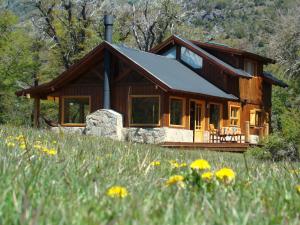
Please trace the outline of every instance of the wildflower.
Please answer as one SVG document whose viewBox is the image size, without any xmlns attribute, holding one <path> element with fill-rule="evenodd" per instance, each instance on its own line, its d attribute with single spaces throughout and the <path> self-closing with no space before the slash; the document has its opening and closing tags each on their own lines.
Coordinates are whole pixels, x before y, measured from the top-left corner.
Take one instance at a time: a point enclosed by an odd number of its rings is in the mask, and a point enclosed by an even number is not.
<svg viewBox="0 0 300 225">
<path fill-rule="evenodd" d="M 229 168 L 223 168 L 221 169 L 215 173 L 216 177 L 220 180 L 226 183 L 228 183 L 232 182 L 235 178 L 235 174 L 233 170 Z"/>
<path fill-rule="evenodd" d="M 152 166 L 160 166 L 161 165 L 160 161 L 154 161 L 149 164 Z"/>
<path fill-rule="evenodd" d="M 171 176 L 166 182 L 166 186 L 177 185 L 178 185 L 178 186 L 183 188 L 185 186 L 183 180 L 184 182 L 184 177 L 180 175 L 173 175 L 175 176 Z"/>
<path fill-rule="evenodd" d="M 7 142 L 6 146 L 7 144 L 7 147 L 11 148 L 9 147 L 15 147 L 15 143 L 11 142 Z"/>
<path fill-rule="evenodd" d="M 125 198 L 128 194 L 128 193 L 127 189 L 121 186 L 114 186 L 108 189 L 106 194 L 110 197 L 115 198 Z"/>
<path fill-rule="evenodd" d="M 185 167 L 188 165 L 185 163 L 178 163 L 178 162 L 174 160 L 170 160 L 169 163 L 170 163 L 172 168 L 178 168 Z"/>
<path fill-rule="evenodd" d="M 190 168 L 196 170 L 203 170 L 210 169 L 210 165 L 206 160 L 202 159 L 198 159 L 191 163 Z"/>
<path fill-rule="evenodd" d="M 298 194 L 300 194 L 300 185 L 296 185 L 296 187 L 295 187 Z"/>
<path fill-rule="evenodd" d="M 46 153 L 49 155 L 56 155 L 57 153 L 58 152 L 54 149 L 48 149 Z"/>
<path fill-rule="evenodd" d="M 18 146 L 23 150 L 27 149 L 26 148 L 26 144 L 24 143 L 22 143 Z"/>
<path fill-rule="evenodd" d="M 206 172 L 202 174 L 201 177 L 203 180 L 207 181 L 211 181 L 214 175 L 212 172 Z"/>
</svg>

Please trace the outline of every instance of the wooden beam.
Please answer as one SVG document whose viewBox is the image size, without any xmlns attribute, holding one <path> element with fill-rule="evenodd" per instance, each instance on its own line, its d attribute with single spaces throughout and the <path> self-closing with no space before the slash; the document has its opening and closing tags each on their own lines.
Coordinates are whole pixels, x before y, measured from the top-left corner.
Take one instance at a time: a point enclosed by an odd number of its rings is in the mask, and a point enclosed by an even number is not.
<svg viewBox="0 0 300 225">
<path fill-rule="evenodd" d="M 39 128 L 40 124 L 39 125 L 40 111 L 40 99 L 39 97 L 35 97 L 34 100 L 34 119 L 33 123 L 34 121 L 33 125 L 35 128 Z"/>
</svg>

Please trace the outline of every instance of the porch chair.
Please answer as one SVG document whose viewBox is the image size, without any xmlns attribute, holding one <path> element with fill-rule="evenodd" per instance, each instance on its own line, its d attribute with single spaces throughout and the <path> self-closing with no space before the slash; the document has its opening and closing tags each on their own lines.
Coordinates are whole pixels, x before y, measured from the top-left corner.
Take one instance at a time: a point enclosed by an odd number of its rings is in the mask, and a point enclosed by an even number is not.
<svg viewBox="0 0 300 225">
<path fill-rule="evenodd" d="M 214 126 L 214 124 L 209 124 L 209 142 L 212 143 L 217 143 L 220 141 L 219 134 L 218 128 L 217 130 Z"/>
</svg>

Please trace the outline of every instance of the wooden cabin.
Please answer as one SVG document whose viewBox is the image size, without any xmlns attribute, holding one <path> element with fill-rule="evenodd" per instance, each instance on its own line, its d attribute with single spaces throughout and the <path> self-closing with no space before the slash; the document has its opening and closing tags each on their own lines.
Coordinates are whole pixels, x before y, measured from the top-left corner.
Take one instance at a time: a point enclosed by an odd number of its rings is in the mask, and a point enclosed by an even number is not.
<svg viewBox="0 0 300 225">
<path fill-rule="evenodd" d="M 257 142 L 259 138 L 268 135 L 270 129 L 272 85 L 288 86 L 271 74 L 264 71 L 263 66 L 275 62 L 274 60 L 244 51 L 217 44 L 190 41 L 174 35 L 150 51 L 146 52 L 110 43 L 105 41 L 98 46 L 77 63 L 50 82 L 17 92 L 17 96 L 29 96 L 35 100 L 35 122 L 38 126 L 40 100 L 54 99 L 59 105 L 59 119 L 58 124 L 62 127 L 84 127 L 86 116 L 102 108 L 107 108 L 104 103 L 105 81 L 109 88 L 106 92 L 109 102 L 108 107 L 122 115 L 124 128 L 135 128 L 149 130 L 159 128 L 166 128 L 172 131 L 174 139 L 170 138 L 167 142 L 211 143 L 240 142 Z M 180 140 L 176 137 L 175 132 L 184 133 L 184 137 Z"/>
</svg>

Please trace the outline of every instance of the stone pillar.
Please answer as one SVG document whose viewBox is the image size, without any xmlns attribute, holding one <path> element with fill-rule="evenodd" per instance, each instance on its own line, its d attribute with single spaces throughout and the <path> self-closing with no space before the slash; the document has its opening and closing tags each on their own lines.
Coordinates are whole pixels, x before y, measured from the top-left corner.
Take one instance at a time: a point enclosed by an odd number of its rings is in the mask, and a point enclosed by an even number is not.
<svg viewBox="0 0 300 225">
<path fill-rule="evenodd" d="M 123 118 L 121 114 L 113 110 L 107 109 L 100 109 L 86 117 L 86 127 L 84 131 L 85 134 L 89 135 L 93 135 L 97 136 L 106 137 L 117 140 L 122 140 L 123 138 L 122 132 L 123 126 Z"/>
<path fill-rule="evenodd" d="M 250 142 L 250 122 L 249 121 L 245 121 L 245 142 L 248 143 Z"/>
</svg>

